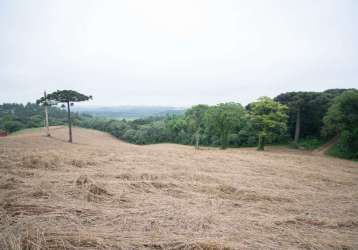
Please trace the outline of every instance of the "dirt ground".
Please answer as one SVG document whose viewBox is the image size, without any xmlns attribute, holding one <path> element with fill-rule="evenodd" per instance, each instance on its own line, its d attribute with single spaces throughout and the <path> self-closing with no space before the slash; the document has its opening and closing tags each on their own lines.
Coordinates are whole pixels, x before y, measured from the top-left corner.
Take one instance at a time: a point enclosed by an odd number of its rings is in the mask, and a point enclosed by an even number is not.
<svg viewBox="0 0 358 250">
<path fill-rule="evenodd" d="M 358 249 L 358 163 L 282 148 L 269 148 L 264 152 L 258 152 L 253 149 L 206 149 L 196 150 L 192 147 L 169 144 L 142 146 L 127 144 L 101 132 L 74 128 L 74 144 L 67 143 L 67 128 L 52 128 L 53 138 L 48 138 L 38 131 L 32 131 L 0 139 L 0 249 L 224 249 Z"/>
</svg>

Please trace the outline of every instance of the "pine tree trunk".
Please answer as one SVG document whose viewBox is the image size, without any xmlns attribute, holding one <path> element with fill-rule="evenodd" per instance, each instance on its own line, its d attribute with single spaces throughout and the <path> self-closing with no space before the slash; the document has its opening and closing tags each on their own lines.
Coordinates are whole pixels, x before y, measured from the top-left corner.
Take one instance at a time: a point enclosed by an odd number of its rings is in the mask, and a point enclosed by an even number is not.
<svg viewBox="0 0 358 250">
<path fill-rule="evenodd" d="M 296 121 L 295 132 L 294 143 L 297 148 L 298 146 L 298 145 L 300 134 L 300 121 L 301 111 L 299 107 L 297 111 Z"/>
<path fill-rule="evenodd" d="M 45 119 L 46 133 L 49 138 L 50 136 L 49 126 L 48 119 L 48 107 L 49 106 L 45 105 Z"/>
<path fill-rule="evenodd" d="M 69 134 L 69 142 L 72 143 L 72 126 L 71 121 L 70 108 L 70 104 L 71 103 L 67 102 L 68 118 Z"/>
<path fill-rule="evenodd" d="M 45 121 L 46 133 L 49 138 L 50 136 L 49 124 L 48 119 L 48 103 L 46 91 L 44 93 L 45 102 L 44 106 L 45 112 Z"/>
</svg>

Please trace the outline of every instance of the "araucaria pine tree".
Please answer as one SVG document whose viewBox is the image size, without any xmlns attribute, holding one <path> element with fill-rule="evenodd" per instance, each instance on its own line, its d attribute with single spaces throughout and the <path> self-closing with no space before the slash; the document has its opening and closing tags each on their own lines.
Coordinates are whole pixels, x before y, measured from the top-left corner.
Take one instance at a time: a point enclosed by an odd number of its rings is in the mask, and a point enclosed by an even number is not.
<svg viewBox="0 0 358 250">
<path fill-rule="evenodd" d="M 70 106 L 73 106 L 75 102 L 79 102 L 86 101 L 92 99 L 92 96 L 88 96 L 72 90 L 58 90 L 48 95 L 47 96 L 47 100 L 52 101 L 59 103 L 63 103 L 67 105 L 68 116 L 69 136 L 69 142 L 73 143 L 72 136 L 72 130 L 71 115 Z"/>
</svg>

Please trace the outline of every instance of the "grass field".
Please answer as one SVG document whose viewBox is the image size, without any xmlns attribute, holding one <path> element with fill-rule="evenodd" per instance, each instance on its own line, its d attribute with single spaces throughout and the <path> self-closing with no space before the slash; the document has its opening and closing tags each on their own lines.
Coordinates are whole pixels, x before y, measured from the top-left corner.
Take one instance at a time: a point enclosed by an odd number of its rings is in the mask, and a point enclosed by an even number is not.
<svg viewBox="0 0 358 250">
<path fill-rule="evenodd" d="M 74 128 L 74 144 L 67 143 L 67 129 L 58 127 L 52 131 L 52 138 L 45 137 L 40 130 L 30 130 L 17 135 L 0 138 L 0 249 L 225 249 L 358 249 L 358 163 L 314 154 L 307 151 L 292 150 L 282 147 L 268 147 L 266 152 L 258 152 L 253 148 L 231 149 L 226 150 L 212 149 L 195 150 L 187 146 L 168 144 L 141 146 L 124 143 L 103 132 Z"/>
<path fill-rule="evenodd" d="M 11 133 L 11 135 L 15 135 L 28 134 L 32 132 L 40 132 L 45 129 L 42 127 L 39 128 L 30 128 L 24 129 Z"/>
</svg>

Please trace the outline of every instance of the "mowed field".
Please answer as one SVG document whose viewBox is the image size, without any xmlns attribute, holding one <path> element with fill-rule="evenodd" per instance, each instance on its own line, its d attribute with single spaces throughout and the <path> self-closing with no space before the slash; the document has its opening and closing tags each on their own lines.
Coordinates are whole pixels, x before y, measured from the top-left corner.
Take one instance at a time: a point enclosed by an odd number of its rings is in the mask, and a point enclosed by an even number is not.
<svg viewBox="0 0 358 250">
<path fill-rule="evenodd" d="M 45 137 L 41 131 L 30 131 L 0 139 L 0 249 L 219 249 L 358 249 L 358 163 L 305 152 L 273 147 L 264 152 L 258 152 L 253 149 L 206 149 L 196 150 L 192 147 L 169 144 L 142 146 L 127 144 L 101 132 L 77 128 L 73 129 L 75 144 L 67 144 L 67 128 L 57 127 L 52 129 L 52 138 Z"/>
</svg>

